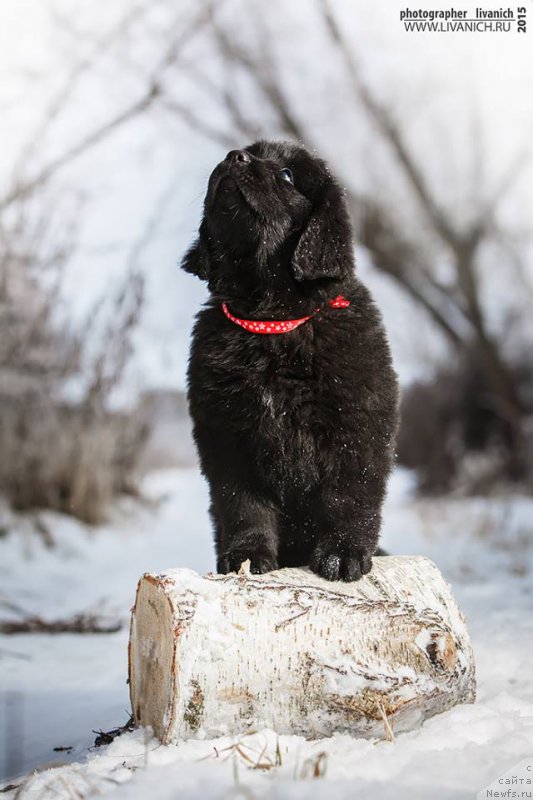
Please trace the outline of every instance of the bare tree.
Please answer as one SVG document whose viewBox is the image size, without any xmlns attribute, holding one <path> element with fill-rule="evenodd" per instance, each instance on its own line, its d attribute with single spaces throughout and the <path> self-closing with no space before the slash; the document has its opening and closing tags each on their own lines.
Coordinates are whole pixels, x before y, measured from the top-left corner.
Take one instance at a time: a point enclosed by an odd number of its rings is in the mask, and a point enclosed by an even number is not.
<svg viewBox="0 0 533 800">
<path fill-rule="evenodd" d="M 0 245 L 0 491 L 19 510 L 48 507 L 72 514 L 90 523 L 101 522 L 111 499 L 121 492 L 134 491 L 142 447 L 146 432 L 144 424 L 134 411 L 112 412 L 109 401 L 121 379 L 131 351 L 131 333 L 137 322 L 142 302 L 142 281 L 134 276 L 118 294 L 102 349 L 93 356 L 86 351 L 84 333 L 76 330 L 58 314 L 57 297 L 63 271 L 71 255 L 76 236 L 74 223 L 64 223 L 62 239 L 58 240 L 50 209 L 54 204 L 34 194 L 31 201 L 39 208 L 39 215 L 31 214 L 28 197 L 13 205 L 9 225 L 2 219 Z M 76 401 L 69 400 L 67 387 L 76 385 Z"/>
<path fill-rule="evenodd" d="M 132 335 L 138 323 L 144 296 L 144 283 L 136 260 L 150 234 L 151 222 L 132 245 L 127 265 L 128 274 L 113 303 L 100 348 L 94 353 L 86 347 L 88 329 L 94 327 L 95 315 L 90 313 L 86 330 L 77 330 L 57 312 L 59 289 L 64 272 L 75 250 L 78 232 L 75 220 L 84 210 L 75 203 L 71 215 L 65 215 L 65 205 L 53 187 L 53 179 L 62 170 L 148 110 L 160 95 L 159 83 L 179 55 L 182 47 L 206 21 L 204 10 L 181 27 L 157 58 L 136 100 L 63 149 L 62 154 L 43 164 L 37 146 L 66 112 L 81 76 L 92 70 L 100 54 L 122 38 L 133 22 L 140 19 L 151 4 L 145 3 L 131 9 L 68 73 L 63 86 L 51 101 L 28 142 L 22 146 L 8 186 L 0 200 L 0 491 L 20 510 L 48 507 L 72 514 L 89 523 L 100 523 L 112 498 L 122 492 L 135 492 L 144 441 L 148 434 L 146 418 L 135 410 L 112 411 L 109 403 L 123 376 L 132 353 Z M 74 386 L 76 399 L 68 398 Z"/>
<path fill-rule="evenodd" d="M 360 244 L 368 250 L 374 267 L 393 281 L 429 319 L 442 338 L 452 362 L 461 365 L 461 376 L 474 357 L 479 383 L 471 392 L 486 417 L 492 419 L 503 453 L 504 474 L 519 479 L 527 472 L 527 433 L 524 422 L 529 411 L 518 369 L 504 346 L 504 329 L 493 324 L 485 304 L 483 259 L 486 247 L 496 244 L 511 264 L 521 260 L 498 222 L 501 207 L 518 177 L 526 154 L 519 152 L 512 163 L 502 170 L 500 183 L 490 191 L 479 191 L 468 215 L 458 214 L 432 179 L 426 161 L 411 143 L 405 123 L 377 94 L 364 76 L 353 43 L 347 39 L 329 0 L 315 0 L 313 7 L 322 23 L 323 42 L 329 51 L 320 60 L 336 63 L 336 78 L 344 87 L 343 104 L 334 109 L 340 124 L 350 126 L 345 105 L 359 109 L 391 166 L 390 183 L 406 192 L 414 218 L 421 224 L 406 226 L 402 206 L 367 182 L 359 183 L 348 165 L 339 177 L 345 185 Z M 329 142 L 317 140 L 312 115 L 296 111 L 293 76 L 277 53 L 266 22 L 270 10 L 260 3 L 248 3 L 238 26 L 225 10 L 226 3 L 203 0 L 191 12 L 177 11 L 172 3 L 164 0 L 158 5 L 166 10 L 170 24 L 157 36 L 152 65 L 138 71 L 139 97 L 64 150 L 63 154 L 29 172 L 21 161 L 12 185 L 0 200 L 0 209 L 8 211 L 96 145 L 147 113 L 173 118 L 226 148 L 261 135 L 282 135 L 318 147 L 325 157 L 330 156 Z M 51 104 L 43 130 L 65 111 L 79 75 L 91 69 L 100 52 L 123 38 L 125 29 L 143 37 L 145 24 L 135 26 L 151 6 L 140 3 L 115 26 L 77 66 Z M 182 92 L 183 86 L 193 87 L 199 102 L 191 102 L 191 92 Z M 439 266 L 444 259 L 448 266 L 445 279 Z M 472 162 L 479 160 L 480 147 L 472 151 Z M 251 95 L 256 101 L 253 111 L 248 108 Z"/>
<path fill-rule="evenodd" d="M 502 347 L 503 331 L 491 329 L 483 299 L 482 252 L 488 241 L 505 242 L 496 223 L 499 209 L 520 173 L 526 155 L 523 151 L 505 171 L 498 187 L 487 195 L 479 197 L 474 211 L 468 219 L 456 218 L 453 209 L 447 208 L 432 185 L 423 159 L 409 143 L 400 121 L 385 104 L 378 99 L 363 78 L 351 45 L 345 38 L 328 0 L 318 0 L 329 45 L 344 65 L 344 80 L 356 106 L 364 112 L 377 136 L 393 158 L 394 171 L 390 182 L 401 181 L 406 184 L 423 223 L 418 236 L 405 232 L 404 217 L 381 195 L 357 191 L 349 174 L 339 176 L 349 185 L 348 198 L 357 228 L 359 242 L 369 251 L 374 266 L 393 280 L 410 299 L 428 315 L 459 362 L 470 361 L 473 352 L 476 356 L 484 393 L 481 402 L 494 417 L 506 451 L 504 473 L 511 478 L 523 478 L 527 468 L 527 441 L 524 428 L 525 409 L 515 371 Z M 261 14 L 257 13 L 255 24 L 259 30 L 251 45 L 246 45 L 233 26 L 224 25 L 211 6 L 211 37 L 230 76 L 229 86 L 235 86 L 238 71 L 245 73 L 266 106 L 275 128 L 288 137 L 315 145 L 313 129 L 306 120 L 296 116 L 286 87 L 290 85 L 271 51 L 268 32 L 261 22 Z M 234 139 L 257 134 L 257 126 L 248 118 L 236 92 L 227 90 L 218 94 L 218 100 L 223 102 L 235 133 Z M 452 268 L 446 283 L 438 278 L 443 252 Z M 205 87 L 218 91 L 205 78 L 194 73 L 194 77 Z M 187 114 L 181 114 L 186 121 L 202 130 Z M 168 103 L 166 107 L 182 113 L 179 105 Z M 224 132 L 223 140 L 232 138 Z"/>
</svg>

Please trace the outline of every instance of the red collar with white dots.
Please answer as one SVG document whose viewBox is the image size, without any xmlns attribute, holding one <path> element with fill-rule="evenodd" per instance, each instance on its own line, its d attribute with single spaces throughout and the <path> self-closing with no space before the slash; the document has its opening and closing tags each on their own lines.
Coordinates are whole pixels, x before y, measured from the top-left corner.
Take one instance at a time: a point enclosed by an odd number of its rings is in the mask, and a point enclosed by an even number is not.
<svg viewBox="0 0 533 800">
<path fill-rule="evenodd" d="M 251 333 L 262 334 L 280 334 L 290 332 L 307 321 L 322 309 L 318 308 L 311 314 L 298 319 L 286 320 L 251 320 L 241 319 L 232 315 L 225 301 L 222 305 L 223 312 L 230 321 Z M 345 308 L 350 305 L 350 301 L 340 295 L 327 301 L 329 306 L 336 309 Z"/>
</svg>

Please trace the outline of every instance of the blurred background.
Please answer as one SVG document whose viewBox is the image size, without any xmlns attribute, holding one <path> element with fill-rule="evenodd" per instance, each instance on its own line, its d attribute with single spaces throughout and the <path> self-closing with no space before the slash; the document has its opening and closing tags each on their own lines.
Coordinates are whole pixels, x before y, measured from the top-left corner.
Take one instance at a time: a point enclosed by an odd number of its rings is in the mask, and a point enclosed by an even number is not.
<svg viewBox="0 0 533 800">
<path fill-rule="evenodd" d="M 406 32 L 391 0 L 215 0 L 114 0 L 104 4 L 78 0 L 4 0 L 0 8 L 0 96 L 3 153 L 0 163 L 0 537 L 5 649 L 0 654 L 8 668 L 5 698 L 9 744 L 4 772 L 11 775 L 44 759 L 43 740 L 22 717 L 38 702 L 32 692 L 36 657 L 30 622 L 44 636 L 47 624 L 92 609 L 109 596 L 115 618 L 125 619 L 136 576 L 156 562 L 161 567 L 182 564 L 204 570 L 213 567 L 205 489 L 197 474 L 184 393 L 190 328 L 206 292 L 201 283 L 178 269 L 179 260 L 198 229 L 207 177 L 226 152 L 260 137 L 297 139 L 329 161 L 346 190 L 355 230 L 358 271 L 382 308 L 403 390 L 397 473 L 385 525 L 385 545 L 428 552 L 452 574 L 471 575 L 491 550 L 513 575 L 526 575 L 533 530 L 533 368 L 533 195 L 532 190 L 533 68 L 530 37 L 513 34 L 437 34 Z M 82 710 L 75 705 L 80 686 L 73 682 L 71 716 L 79 721 L 95 701 L 90 692 Z M 62 718 L 63 729 L 78 742 L 86 741 Z M 7 623 L 20 629 L 16 648 Z M 118 712 L 114 701 L 99 724 Z M 62 650 L 50 654 L 52 672 Z M 121 655 L 113 676 L 125 672 Z M 121 589 L 114 597 L 105 578 Z"/>
</svg>

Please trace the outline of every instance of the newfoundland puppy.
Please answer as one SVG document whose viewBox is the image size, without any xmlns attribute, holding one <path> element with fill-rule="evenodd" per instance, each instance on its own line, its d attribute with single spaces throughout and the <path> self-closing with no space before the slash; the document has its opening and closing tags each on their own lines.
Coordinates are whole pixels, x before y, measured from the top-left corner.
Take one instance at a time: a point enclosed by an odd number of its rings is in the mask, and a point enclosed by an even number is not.
<svg viewBox="0 0 533 800">
<path fill-rule="evenodd" d="M 219 573 L 235 571 L 249 558 L 253 574 L 284 567 L 307 566 L 328 580 L 354 581 L 370 571 L 380 531 L 380 512 L 393 459 L 398 417 L 398 387 L 387 340 L 379 313 L 369 293 L 355 273 L 351 226 L 343 193 L 325 162 L 295 143 L 260 141 L 244 149 L 231 151 L 210 176 L 198 238 L 185 255 L 182 267 L 209 283 L 210 299 L 196 318 L 188 374 L 188 398 L 202 469 L 209 483 Z"/>
</svg>

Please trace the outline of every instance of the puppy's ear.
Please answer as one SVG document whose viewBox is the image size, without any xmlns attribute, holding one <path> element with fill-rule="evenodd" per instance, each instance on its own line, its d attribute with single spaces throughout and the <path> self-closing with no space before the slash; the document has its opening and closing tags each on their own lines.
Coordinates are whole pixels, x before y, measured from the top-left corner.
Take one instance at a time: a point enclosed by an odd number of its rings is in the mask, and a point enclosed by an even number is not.
<svg viewBox="0 0 533 800">
<path fill-rule="evenodd" d="M 294 277 L 298 280 L 312 280 L 320 278 L 340 278 L 353 268 L 352 232 L 345 200 L 341 189 L 334 183 L 330 183 L 323 191 L 297 244 L 293 257 L 293 265 Z"/>
<path fill-rule="evenodd" d="M 201 222 L 200 228 L 198 237 L 188 250 L 182 260 L 181 266 L 185 271 L 195 275 L 203 280 L 209 279 L 209 254 L 206 241 L 207 237 L 205 222 Z"/>
</svg>

